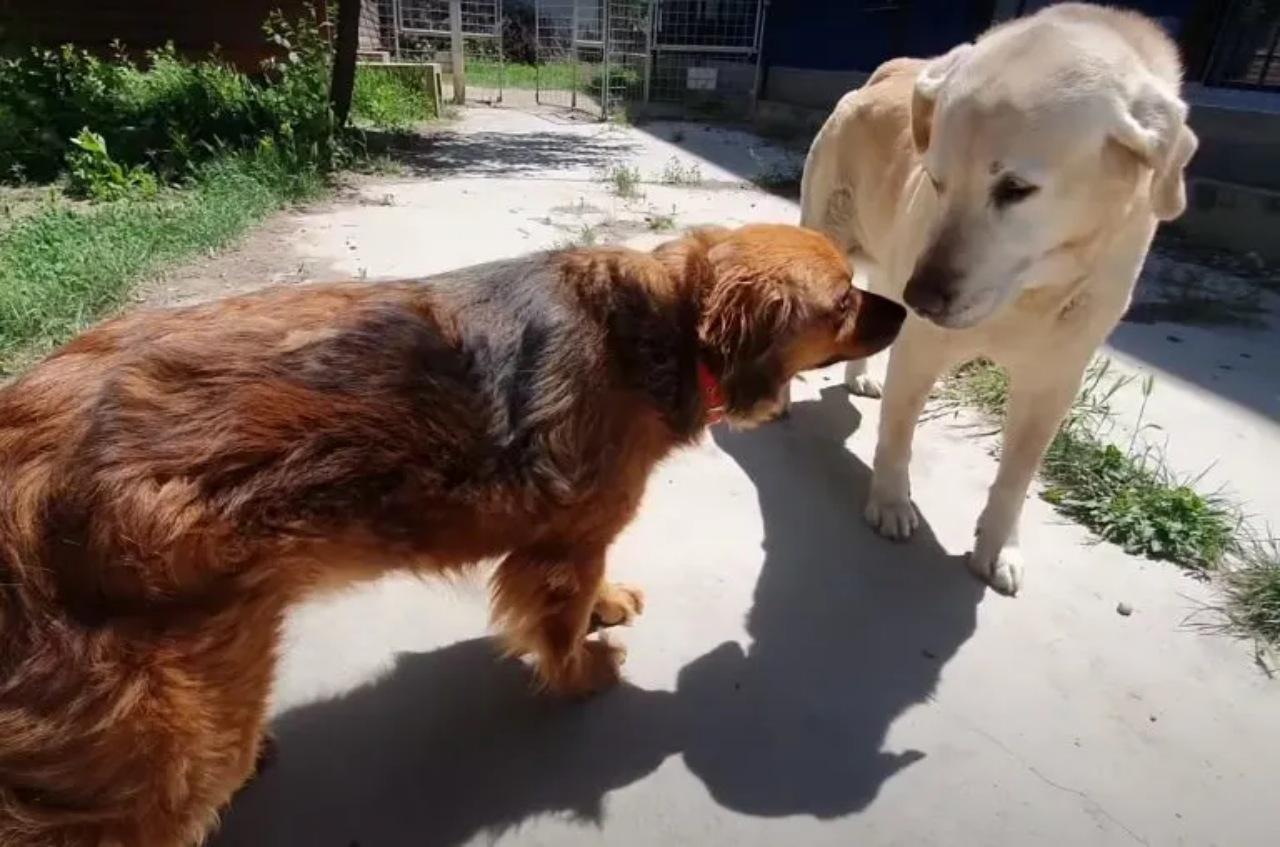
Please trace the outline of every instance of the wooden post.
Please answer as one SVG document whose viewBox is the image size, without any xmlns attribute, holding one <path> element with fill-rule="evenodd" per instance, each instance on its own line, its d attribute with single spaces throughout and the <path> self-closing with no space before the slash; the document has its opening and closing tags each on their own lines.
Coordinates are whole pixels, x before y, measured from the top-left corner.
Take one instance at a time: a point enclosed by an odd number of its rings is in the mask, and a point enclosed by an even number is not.
<svg viewBox="0 0 1280 847">
<path fill-rule="evenodd" d="M 466 105 L 466 86 L 464 44 L 462 21 L 461 0 L 449 0 L 450 25 L 451 37 L 451 56 L 453 87 L 453 102 L 458 105 Z"/>
</svg>

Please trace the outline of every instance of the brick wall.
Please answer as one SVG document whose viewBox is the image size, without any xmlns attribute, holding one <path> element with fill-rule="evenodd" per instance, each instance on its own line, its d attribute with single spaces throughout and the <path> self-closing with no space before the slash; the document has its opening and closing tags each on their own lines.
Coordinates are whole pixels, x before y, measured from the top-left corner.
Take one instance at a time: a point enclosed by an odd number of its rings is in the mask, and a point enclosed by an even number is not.
<svg viewBox="0 0 1280 847">
<path fill-rule="evenodd" d="M 246 70 L 253 70 L 273 51 L 262 31 L 262 25 L 272 10 L 279 9 L 289 17 L 297 17 L 306 7 L 314 7 L 325 20 L 324 0 L 217 0 L 213 2 L 191 2 L 187 0 L 0 0 L 0 37 L 7 41 L 52 46 L 69 42 L 96 52 L 108 52 L 113 41 L 121 41 L 131 52 L 158 47 L 171 40 L 179 51 L 189 55 L 206 56 L 216 45 L 225 58 Z"/>
</svg>

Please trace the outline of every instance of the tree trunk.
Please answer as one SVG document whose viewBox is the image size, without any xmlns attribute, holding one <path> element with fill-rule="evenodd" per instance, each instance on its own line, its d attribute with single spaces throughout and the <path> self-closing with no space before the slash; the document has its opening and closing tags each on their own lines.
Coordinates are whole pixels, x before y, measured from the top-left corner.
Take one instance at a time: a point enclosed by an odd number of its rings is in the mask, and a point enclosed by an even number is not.
<svg viewBox="0 0 1280 847">
<path fill-rule="evenodd" d="M 330 93 L 330 101 L 336 125 L 342 127 L 348 122 L 355 84 L 356 64 L 359 40 L 359 23 L 362 0 L 337 0 L 336 34 Z"/>
</svg>

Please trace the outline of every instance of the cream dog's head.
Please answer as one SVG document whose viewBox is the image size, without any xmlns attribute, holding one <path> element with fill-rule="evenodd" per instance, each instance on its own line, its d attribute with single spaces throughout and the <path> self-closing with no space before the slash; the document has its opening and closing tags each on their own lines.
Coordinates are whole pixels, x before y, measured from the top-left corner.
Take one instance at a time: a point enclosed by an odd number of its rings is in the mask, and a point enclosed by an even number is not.
<svg viewBox="0 0 1280 847">
<path fill-rule="evenodd" d="M 1151 21 L 1134 14 L 1069 2 L 996 28 L 972 44 L 965 44 L 926 64 L 916 81 L 912 106 L 912 136 L 921 160 L 912 202 L 929 207 L 926 241 L 904 293 L 905 302 L 918 313 L 943 327 L 962 328 L 981 323 L 1027 288 L 1057 284 L 1082 276 L 1106 241 L 1135 212 L 1167 221 L 1180 216 L 1186 205 L 1183 171 L 1197 148 L 1197 138 L 1186 125 L 1187 107 L 1179 94 L 1181 69 L 1176 47 Z"/>
</svg>

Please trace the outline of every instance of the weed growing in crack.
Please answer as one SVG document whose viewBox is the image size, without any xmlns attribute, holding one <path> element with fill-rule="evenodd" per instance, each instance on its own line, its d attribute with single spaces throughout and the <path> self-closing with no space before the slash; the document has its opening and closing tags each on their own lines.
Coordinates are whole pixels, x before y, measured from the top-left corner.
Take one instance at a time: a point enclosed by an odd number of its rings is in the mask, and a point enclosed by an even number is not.
<svg viewBox="0 0 1280 847">
<path fill-rule="evenodd" d="M 639 169 L 633 165 L 617 164 L 606 169 L 603 177 L 618 197 L 629 200 L 640 199 L 644 195 L 640 189 L 641 183 L 641 175 Z"/>
<path fill-rule="evenodd" d="M 702 174 L 698 163 L 683 164 L 677 157 L 672 157 L 667 162 L 661 175 L 660 180 L 662 184 L 674 186 L 695 186 L 702 183 Z"/>
</svg>

